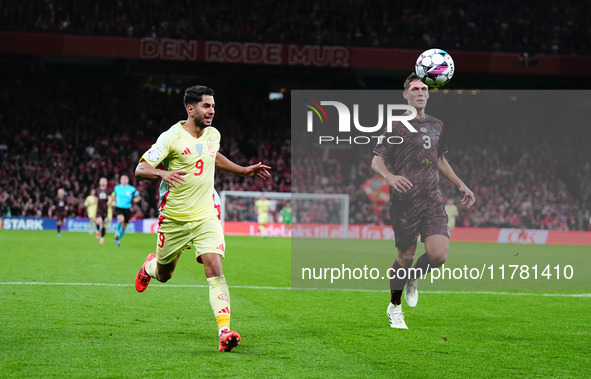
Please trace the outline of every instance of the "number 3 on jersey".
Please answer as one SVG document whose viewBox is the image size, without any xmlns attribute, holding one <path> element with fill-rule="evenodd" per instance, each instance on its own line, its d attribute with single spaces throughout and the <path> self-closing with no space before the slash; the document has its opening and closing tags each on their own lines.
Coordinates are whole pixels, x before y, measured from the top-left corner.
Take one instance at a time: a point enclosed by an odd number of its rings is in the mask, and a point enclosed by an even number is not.
<svg viewBox="0 0 591 379">
<path fill-rule="evenodd" d="M 199 176 L 203 173 L 204 163 L 201 159 L 196 162 L 196 166 L 197 172 L 194 173 L 195 176 Z"/>
<path fill-rule="evenodd" d="M 426 135 L 421 136 L 423 137 L 424 142 L 423 147 L 426 149 L 430 149 L 431 147 L 431 140 L 430 136 Z"/>
</svg>

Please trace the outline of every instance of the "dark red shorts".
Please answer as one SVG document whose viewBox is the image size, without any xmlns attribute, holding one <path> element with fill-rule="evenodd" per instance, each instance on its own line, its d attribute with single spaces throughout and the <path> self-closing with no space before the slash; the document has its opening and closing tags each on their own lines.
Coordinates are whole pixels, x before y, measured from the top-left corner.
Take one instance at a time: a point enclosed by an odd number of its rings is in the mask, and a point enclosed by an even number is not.
<svg viewBox="0 0 591 379">
<path fill-rule="evenodd" d="M 408 201 L 392 201 L 390 209 L 390 215 L 395 236 L 396 245 L 400 250 L 404 250 L 409 247 L 417 243 L 418 236 L 420 233 L 422 243 L 428 237 L 432 235 L 443 235 L 449 238 L 448 219 L 442 202 L 429 202 L 424 199 L 416 199 Z"/>
<path fill-rule="evenodd" d="M 97 210 L 96 217 L 101 219 L 104 220 L 108 217 L 108 211 L 107 207 L 98 207 Z"/>
<path fill-rule="evenodd" d="M 57 212 L 56 210 L 56 215 L 57 221 L 63 222 L 62 221 L 66 218 L 66 211 L 64 210 L 58 210 Z"/>
</svg>

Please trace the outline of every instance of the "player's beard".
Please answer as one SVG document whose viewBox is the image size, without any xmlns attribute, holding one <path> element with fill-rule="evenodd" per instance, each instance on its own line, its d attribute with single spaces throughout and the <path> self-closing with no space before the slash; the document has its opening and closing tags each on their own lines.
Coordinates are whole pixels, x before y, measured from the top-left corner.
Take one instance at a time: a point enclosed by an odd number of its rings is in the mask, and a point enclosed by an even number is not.
<svg viewBox="0 0 591 379">
<path fill-rule="evenodd" d="M 205 123 L 205 116 L 204 116 L 201 118 L 197 117 L 199 116 L 195 116 L 193 117 L 195 125 L 202 129 L 206 128 L 207 127 L 212 125 L 210 123 L 209 125 Z"/>
</svg>

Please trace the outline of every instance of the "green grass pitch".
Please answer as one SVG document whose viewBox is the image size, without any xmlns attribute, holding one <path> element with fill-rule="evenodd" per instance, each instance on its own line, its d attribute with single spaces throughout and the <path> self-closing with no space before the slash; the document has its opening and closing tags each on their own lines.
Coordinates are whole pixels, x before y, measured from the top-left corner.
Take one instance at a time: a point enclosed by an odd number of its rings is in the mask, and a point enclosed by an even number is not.
<svg viewBox="0 0 591 379">
<path fill-rule="evenodd" d="M 176 378 L 209 376 L 342 377 L 582 377 L 590 375 L 591 297 L 545 296 L 539 291 L 520 296 L 512 295 L 447 292 L 434 293 L 422 292 L 417 308 L 404 307 L 409 330 L 391 330 L 385 313 L 389 298 L 388 291 L 290 291 L 290 239 L 227 237 L 225 274 L 230 287 L 232 306 L 232 327 L 240 332 L 243 342 L 231 353 L 217 353 L 217 332 L 202 268 L 188 252 L 182 255 L 173 279 L 166 284 L 152 283 L 145 293 L 138 294 L 133 287 L 134 277 L 146 254 L 155 250 L 155 235 L 127 234 L 120 249 L 114 246 L 110 234 L 104 246 L 87 233 L 64 233 L 60 239 L 52 232 L 1 231 L 0 236 L 0 326 L 0 377 L 89 377 L 98 378 L 157 377 Z M 479 250 L 479 244 L 452 243 L 451 254 L 462 254 Z M 513 254 L 515 246 L 497 245 L 495 251 Z M 543 252 L 545 247 L 537 246 L 529 249 Z M 561 251 L 568 252 L 573 248 L 564 246 Z"/>
</svg>

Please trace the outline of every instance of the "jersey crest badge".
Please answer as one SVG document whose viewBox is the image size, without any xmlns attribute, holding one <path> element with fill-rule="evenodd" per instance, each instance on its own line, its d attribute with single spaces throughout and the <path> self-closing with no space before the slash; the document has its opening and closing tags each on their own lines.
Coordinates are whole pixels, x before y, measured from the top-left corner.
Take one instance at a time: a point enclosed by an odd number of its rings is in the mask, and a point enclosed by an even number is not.
<svg viewBox="0 0 591 379">
<path fill-rule="evenodd" d="M 201 155 L 203 151 L 203 144 L 200 143 L 195 145 L 197 152 L 198 155 Z"/>
<path fill-rule="evenodd" d="M 215 141 L 211 138 L 209 138 L 208 137 L 207 142 L 208 149 L 211 154 L 215 154 L 216 153 L 215 146 Z"/>
</svg>

